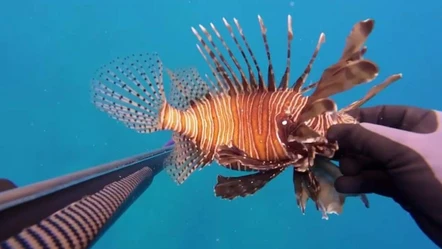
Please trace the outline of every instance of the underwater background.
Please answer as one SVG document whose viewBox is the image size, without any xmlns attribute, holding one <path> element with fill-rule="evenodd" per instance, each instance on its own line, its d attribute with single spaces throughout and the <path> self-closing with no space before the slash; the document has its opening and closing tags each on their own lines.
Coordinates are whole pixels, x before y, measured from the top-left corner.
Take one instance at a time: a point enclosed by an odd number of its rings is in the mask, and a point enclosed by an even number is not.
<svg viewBox="0 0 442 249">
<path fill-rule="evenodd" d="M 402 104 L 442 110 L 442 34 L 442 0 L 391 0 L 387 1 L 329 0 L 305 1 L 271 0 L 176 0 L 114 1 L 79 0 L 73 1 L 40 0 L 2 1 L 0 10 L 0 156 L 1 160 L 0 177 L 11 179 L 20 186 L 70 173 L 96 165 L 158 148 L 170 138 L 171 133 L 138 134 L 100 112 L 90 103 L 90 81 L 96 69 L 116 57 L 142 52 L 158 52 L 165 66 L 171 68 L 195 66 L 203 73 L 209 73 L 209 69 L 196 48 L 197 41 L 189 27 L 201 24 L 208 26 L 211 21 L 224 33 L 223 17 L 230 21 L 235 17 L 239 20 L 262 66 L 267 63 L 258 24 L 257 15 L 261 15 L 266 23 L 276 74 L 279 78 L 285 68 L 287 29 L 287 14 L 292 15 L 294 36 L 292 48 L 292 81 L 301 73 L 310 58 L 320 33 L 324 31 L 327 37 L 307 82 L 319 79 L 323 70 L 340 56 L 346 37 L 355 23 L 368 18 L 375 19 L 375 27 L 367 42 L 368 51 L 365 57 L 376 62 L 380 68 L 380 74 L 375 81 L 334 97 L 340 107 L 362 97 L 368 89 L 392 74 L 403 73 L 403 79 L 395 83 L 368 102 L 366 106 L 382 104 Z M 310 200 L 306 215 L 302 215 L 296 204 L 291 176 L 291 171 L 287 171 L 253 196 L 227 201 L 214 197 L 213 190 L 217 175 L 228 171 L 214 164 L 192 175 L 180 188 L 164 172 L 157 176 L 150 187 L 107 232 L 94 247 L 98 249 L 143 248 L 167 249 L 182 248 L 203 249 L 252 248 L 256 249 L 309 248 L 436 248 L 419 229 L 409 215 L 390 199 L 369 195 L 371 207 L 367 210 L 357 198 L 348 198 L 341 216 L 331 215 L 328 221 L 323 219 Z"/>
</svg>

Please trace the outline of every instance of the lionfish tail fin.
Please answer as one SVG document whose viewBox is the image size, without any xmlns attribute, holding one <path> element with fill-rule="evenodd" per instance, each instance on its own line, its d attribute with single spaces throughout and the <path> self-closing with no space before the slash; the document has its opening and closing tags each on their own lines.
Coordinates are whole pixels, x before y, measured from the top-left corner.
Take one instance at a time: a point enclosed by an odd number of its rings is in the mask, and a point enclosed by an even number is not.
<svg viewBox="0 0 442 249">
<path fill-rule="evenodd" d="M 121 58 L 117 58 L 108 64 L 98 69 L 95 78 L 92 79 L 92 101 L 97 108 L 106 113 L 111 117 L 123 123 L 128 127 L 135 130 L 140 133 L 148 133 L 160 130 L 162 126 L 160 118 L 161 109 L 166 105 L 166 99 L 163 86 L 163 66 L 161 61 L 156 53 L 146 53 L 144 54 L 135 54 Z"/>
</svg>

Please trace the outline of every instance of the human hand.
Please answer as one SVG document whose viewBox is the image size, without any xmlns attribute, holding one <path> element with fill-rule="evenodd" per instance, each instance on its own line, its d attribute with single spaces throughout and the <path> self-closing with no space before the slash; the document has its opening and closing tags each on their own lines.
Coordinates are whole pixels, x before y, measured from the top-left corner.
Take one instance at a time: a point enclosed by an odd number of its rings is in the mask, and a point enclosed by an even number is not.
<svg viewBox="0 0 442 249">
<path fill-rule="evenodd" d="M 332 126 L 327 133 L 328 140 L 338 142 L 339 148 L 336 158 L 340 163 L 340 169 L 343 175 L 336 180 L 335 187 L 339 192 L 351 194 L 368 193 L 374 193 L 392 198 L 410 213 L 422 230 L 437 244 L 442 247 L 442 112 L 404 106 L 378 106 L 353 110 L 348 113 L 358 119 L 363 124 L 343 124 Z"/>
</svg>

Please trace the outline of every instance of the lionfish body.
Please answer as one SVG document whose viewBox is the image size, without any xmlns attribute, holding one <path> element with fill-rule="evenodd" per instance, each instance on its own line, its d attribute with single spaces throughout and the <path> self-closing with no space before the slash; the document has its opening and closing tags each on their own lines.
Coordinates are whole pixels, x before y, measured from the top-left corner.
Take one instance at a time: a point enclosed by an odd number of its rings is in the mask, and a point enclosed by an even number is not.
<svg viewBox="0 0 442 249">
<path fill-rule="evenodd" d="M 234 96 L 226 95 L 217 96 L 202 100 L 185 111 L 178 110 L 166 104 L 162 110 L 161 117 L 162 129 L 172 130 L 189 139 L 199 147 L 207 156 L 207 160 L 212 161 L 219 148 L 226 145 L 234 145 L 250 157 L 259 161 L 268 162 L 264 167 L 268 167 L 268 163 L 277 165 L 287 161 L 291 161 L 292 157 L 287 150 L 281 140 L 280 130 L 285 119 L 291 116 L 296 120 L 308 101 L 308 97 L 303 96 L 297 92 L 290 90 L 281 90 L 272 92 L 262 91 L 264 92 L 242 93 Z M 355 123 L 354 119 L 344 113 L 337 114 L 326 114 L 314 117 L 304 124 L 322 136 L 331 125 L 338 123 Z M 223 165 L 230 168 L 236 166 L 229 164 Z"/>
<path fill-rule="evenodd" d="M 237 177 L 218 176 L 215 194 L 227 199 L 253 194 L 290 166 L 294 167 L 293 177 L 297 201 L 303 212 L 308 198 L 312 198 L 326 219 L 328 213 L 340 213 L 346 196 L 336 192 L 332 184 L 341 172 L 328 160 L 338 148 L 337 144 L 326 140 L 325 135 L 328 128 L 335 124 L 358 122 L 345 112 L 362 105 L 387 86 L 402 76 L 398 74 L 389 77 L 386 81 L 375 87 L 363 98 L 340 110 L 329 97 L 337 93 L 349 90 L 354 86 L 373 80 L 379 71 L 375 63 L 362 58 L 367 48 L 362 46 L 373 28 L 374 22 L 369 19 L 356 24 L 347 39 L 342 57 L 334 64 L 326 69 L 318 81 L 306 87 L 303 86 L 326 35 L 321 34 L 311 59 L 303 73 L 293 85 L 289 85 L 292 32 L 290 15 L 288 22 L 287 64 L 284 75 L 277 86 L 266 36 L 267 30 L 262 19 L 258 16 L 268 61 L 267 78 L 263 77 L 261 70 L 238 21 L 234 20 L 246 49 L 242 47 L 230 24 L 223 20 L 245 63 L 244 69 L 214 25 L 210 24 L 215 35 L 227 51 L 227 55 L 222 53 L 207 29 L 199 25 L 206 39 L 195 29 L 191 28 L 199 42 L 198 48 L 211 70 L 214 80 L 202 78 L 195 68 L 166 70 L 172 83 L 171 99 L 166 100 L 163 85 L 163 64 L 156 54 L 139 54 L 116 60 L 100 70 L 97 78 L 93 80 L 94 103 L 99 108 L 132 129 L 142 133 L 148 133 L 160 130 L 172 130 L 175 147 L 165 163 L 168 173 L 181 185 L 196 169 L 201 168 L 215 160 L 221 165 L 234 170 L 256 172 L 248 175 Z M 368 207 L 367 198 L 362 194 L 362 199 Z M 313 89 L 313 93 L 306 97 L 306 92 Z"/>
</svg>

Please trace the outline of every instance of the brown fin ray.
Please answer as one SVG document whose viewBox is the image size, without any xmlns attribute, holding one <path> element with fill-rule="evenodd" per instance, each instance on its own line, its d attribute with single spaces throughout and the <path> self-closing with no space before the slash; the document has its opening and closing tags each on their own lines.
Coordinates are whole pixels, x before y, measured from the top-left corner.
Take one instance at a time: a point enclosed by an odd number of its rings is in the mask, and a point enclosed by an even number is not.
<svg viewBox="0 0 442 249">
<path fill-rule="evenodd" d="M 325 98 L 323 99 L 319 99 L 311 103 L 306 105 L 300 113 L 299 117 L 297 117 L 294 121 L 292 117 L 285 118 L 283 117 L 278 117 L 278 119 L 285 120 L 286 124 L 283 130 L 282 126 L 278 130 L 286 132 L 283 134 L 279 134 L 280 137 L 288 137 L 288 142 L 297 141 L 301 143 L 305 143 L 307 139 L 316 138 L 320 139 L 321 137 L 318 133 L 303 123 L 315 117 L 323 114 L 327 112 L 333 112 L 337 111 L 337 107 L 334 101 L 330 99 Z"/>
<path fill-rule="evenodd" d="M 346 40 L 346 44 L 342 55 L 338 62 L 326 69 L 318 82 L 303 90 L 303 92 L 316 86 L 315 90 L 310 97 L 312 102 L 317 99 L 329 97 L 335 94 L 348 90 L 357 85 L 371 81 L 378 75 L 379 69 L 376 64 L 368 60 L 362 59 L 367 49 L 366 47 L 362 47 L 371 33 L 374 27 L 374 21 L 371 19 L 367 19 L 354 25 Z"/>
<path fill-rule="evenodd" d="M 337 111 L 337 107 L 336 103 L 332 100 L 327 98 L 321 98 L 323 99 L 318 99 L 314 101 L 310 104 L 308 104 L 304 107 L 296 121 L 299 123 L 303 123 L 315 117 L 323 114 L 327 112 L 335 112 Z"/>
<path fill-rule="evenodd" d="M 315 87 L 317 85 L 316 83 L 311 85 L 306 88 L 301 89 L 301 88 L 309 74 L 312 68 L 314 62 L 317 56 L 322 45 L 325 41 L 325 34 L 321 33 L 317 43 L 316 47 L 310 60 L 303 73 L 297 80 L 293 86 L 293 90 L 297 92 L 301 91 L 304 92 L 311 88 Z"/>
<path fill-rule="evenodd" d="M 312 83 L 304 87 L 299 91 L 303 94 L 312 89 L 316 87 L 317 87 L 318 83 L 319 82 L 316 82 Z"/>
<path fill-rule="evenodd" d="M 255 171 L 257 171 L 241 164 L 238 162 L 233 162 L 235 163 L 225 164 L 224 166 L 229 169 L 237 171 L 248 172 Z"/>
<path fill-rule="evenodd" d="M 177 133 L 173 133 L 173 138 L 175 145 L 172 153 L 168 156 L 164 162 L 164 165 L 169 176 L 171 176 L 176 183 L 180 184 L 184 183 L 187 178 L 198 168 L 203 167 L 211 161 L 211 157 L 203 152 L 197 145 L 184 135 L 180 135 Z"/>
<path fill-rule="evenodd" d="M 287 29 L 288 42 L 287 40 L 287 51 L 286 64 L 286 68 L 283 76 L 280 82 L 280 84 L 278 88 L 278 90 L 285 90 L 288 88 L 290 72 L 291 52 L 291 43 L 293 39 L 292 20 L 291 16 L 289 14 L 288 18 Z"/>
<path fill-rule="evenodd" d="M 336 94 L 341 92 L 346 91 L 357 85 L 368 82 L 372 80 L 378 75 L 379 69 L 376 64 L 370 61 L 366 60 L 358 60 L 360 61 L 351 62 L 342 67 L 338 68 L 337 70 L 333 67 L 331 67 L 325 71 L 317 87 L 313 93 L 310 97 L 311 101 L 315 101 L 317 99 L 329 97 Z"/>
<path fill-rule="evenodd" d="M 251 157 L 246 153 L 244 151 L 233 145 L 230 146 L 226 145 L 220 145 L 215 156 L 219 164 L 225 165 L 227 164 L 238 163 L 250 169 L 255 170 L 266 170 L 278 168 L 285 167 L 294 162 L 290 159 L 279 161 L 268 161 L 256 159 Z"/>
<path fill-rule="evenodd" d="M 318 142 L 322 137 L 319 133 L 315 131 L 311 128 L 304 124 L 300 124 L 288 137 L 288 142 L 293 142 L 295 141 L 302 144 L 313 143 Z"/>
<path fill-rule="evenodd" d="M 216 28 L 212 23 L 210 24 L 218 39 L 227 51 L 239 72 L 240 76 L 237 76 L 236 74 L 230 66 L 223 54 L 218 48 L 211 35 L 203 25 L 198 25 L 213 48 L 210 48 L 196 29 L 192 27 L 192 30 L 202 46 L 202 49 L 199 44 L 197 46 L 201 54 L 204 58 L 211 69 L 213 74 L 217 80 L 222 82 L 226 89 L 228 94 L 232 96 L 251 90 L 255 90 L 266 91 L 267 89 L 262 76 L 261 71 L 251 49 L 246 40 L 238 21 L 234 19 L 235 23 L 248 50 L 249 54 L 252 58 L 257 69 L 259 86 L 256 89 L 256 79 L 242 47 L 238 42 L 233 32 L 232 28 L 225 19 L 223 19 L 224 23 L 241 54 L 247 65 L 249 73 L 249 81 L 234 54 Z M 262 34 L 264 39 L 267 51 L 268 51 L 268 46 L 264 27 Z M 269 68 L 269 72 L 273 72 L 272 66 L 270 62 Z M 206 55 L 206 53 L 210 56 L 209 57 L 214 66 L 210 63 Z M 262 20 L 259 17 L 261 29 L 263 26 Z M 272 79 L 270 74 L 268 79 Z M 268 82 L 271 86 L 272 81 Z M 203 49 L 207 52 L 203 53 Z"/>
<path fill-rule="evenodd" d="M 349 59 L 349 61 L 354 61 L 363 59 L 364 54 L 367 52 L 367 47 L 365 46 L 360 50 L 355 52 Z"/>
<path fill-rule="evenodd" d="M 356 195 L 349 195 L 338 193 L 334 187 L 334 183 L 337 178 L 342 175 L 339 170 L 339 168 L 330 161 L 321 157 L 317 157 L 315 160 L 314 165 L 311 169 L 310 175 L 294 171 L 293 177 L 296 199 L 301 210 L 304 214 L 307 201 L 310 197 L 314 201 L 318 210 L 321 211 L 323 219 L 328 219 L 328 214 L 338 214 L 342 213 L 343 207 L 346 197 L 353 196 Z M 363 194 L 355 196 L 359 196 L 365 207 L 369 208 L 369 202 L 367 197 Z"/>
<path fill-rule="evenodd" d="M 311 199 L 316 202 L 317 200 L 320 189 L 320 186 L 318 181 L 313 172 L 309 170 L 305 172 L 300 172 L 295 169 L 294 167 L 293 178 L 294 179 L 300 180 L 303 188 L 304 188 Z"/>
<path fill-rule="evenodd" d="M 355 24 L 352 29 L 346 40 L 346 44 L 342 55 L 341 60 L 347 60 L 351 58 L 356 53 L 361 50 L 362 45 L 365 43 L 368 37 L 371 33 L 374 27 L 374 20 L 372 19 L 366 19 Z M 364 52 L 362 54 L 366 52 L 364 50 Z"/>
<path fill-rule="evenodd" d="M 252 174 L 236 177 L 226 177 L 219 175 L 217 179 L 217 183 L 214 190 L 216 196 L 225 199 L 229 199 L 231 200 L 238 197 L 245 197 L 253 194 L 263 188 L 266 184 L 272 180 L 282 172 L 286 168 L 279 168 L 266 171 L 262 171 Z"/>
<path fill-rule="evenodd" d="M 199 101 L 203 99 L 207 98 L 207 95 L 218 94 L 218 91 L 215 85 L 211 86 L 204 81 L 200 76 L 197 69 L 193 67 L 184 68 L 173 70 L 168 69 L 167 72 L 170 78 L 172 83 L 171 92 L 171 99 L 170 104 L 174 107 L 178 109 L 183 111 L 189 108 L 191 101 Z"/>
<path fill-rule="evenodd" d="M 215 78 L 215 82 L 217 82 L 218 89 L 221 90 L 220 93 L 227 93 L 227 94 L 233 91 L 234 90 L 230 90 L 230 85 L 224 80 L 224 76 L 222 75 L 220 70 L 219 70 L 217 64 L 216 67 L 215 65 L 216 69 L 211 64 L 209 61 L 209 60 L 205 54 L 204 53 L 202 49 L 198 44 L 197 47 L 197 48 L 209 67 L 212 73 L 212 74 Z M 209 79 L 209 77 L 210 76 L 206 75 L 206 78 Z M 199 34 L 198 33 L 197 37 L 200 38 Z"/>
<path fill-rule="evenodd" d="M 317 154 L 329 158 L 333 157 L 335 152 L 338 148 L 337 143 L 335 142 L 331 143 L 323 136 L 322 136 L 304 124 L 293 133 L 287 137 L 287 143 L 288 153 L 292 154 L 303 155 L 303 158 L 296 158 L 296 163 L 296 167 L 298 171 L 305 171 L 310 167 L 314 165 L 314 160 Z M 296 147 L 292 146 L 294 145 L 301 144 L 304 149 L 300 151 L 296 151 Z M 293 151 L 290 151 L 291 147 L 295 147 Z"/>
<path fill-rule="evenodd" d="M 237 19 L 234 19 L 235 24 L 245 46 L 245 49 L 241 46 L 233 31 L 232 26 L 223 18 L 224 24 L 229 31 L 230 35 L 246 64 L 249 77 L 247 78 L 238 60 L 235 56 L 233 50 L 229 47 L 224 39 L 212 23 L 210 25 L 216 36 L 226 50 L 228 56 L 224 56 L 215 43 L 213 37 L 203 25 L 198 25 L 203 34 L 202 36 L 196 29 L 192 27 L 192 31 L 199 41 L 197 47 L 203 57 L 210 68 L 213 75 L 229 95 L 234 95 L 250 91 L 266 91 L 273 92 L 279 90 L 286 90 L 288 86 L 290 71 L 291 47 L 291 43 L 293 39 L 292 22 L 291 15 L 288 16 L 287 55 L 287 62 L 286 69 L 278 88 L 276 88 L 276 82 L 269 44 L 267 34 L 267 29 L 262 18 L 258 14 L 258 19 L 263 40 L 268 63 L 267 74 L 267 83 L 265 81 L 260 68 L 254 54 L 247 41 L 242 28 Z M 257 76 L 254 73 L 251 65 L 245 53 L 246 48 L 249 56 L 252 58 L 256 71 Z M 304 73 L 303 78 L 307 75 L 316 56 L 317 50 L 313 56 L 308 67 Z M 227 61 L 228 57 L 232 60 L 239 74 L 235 73 Z M 321 43 L 323 40 L 323 35 L 321 35 Z M 203 39 L 204 35 L 208 42 Z"/>
<path fill-rule="evenodd" d="M 302 173 L 298 172 L 294 169 L 293 172 L 293 179 L 295 195 L 298 207 L 301 209 L 302 214 L 305 214 L 306 206 L 306 204 L 309 198 L 309 195 L 307 191 L 303 186 L 303 184 Z"/>
<path fill-rule="evenodd" d="M 209 42 L 213 47 L 215 49 L 211 49 L 208 45 L 203 39 L 196 29 L 192 27 L 192 30 L 216 66 L 216 69 L 220 78 L 224 80 L 224 82 L 228 85 L 229 89 L 229 94 L 232 96 L 236 95 L 242 92 L 242 87 L 239 81 L 237 76 L 234 74 L 232 69 L 225 59 L 225 58 L 218 48 L 214 42 L 210 33 L 201 25 L 199 25 L 200 28 L 205 35 Z M 221 63 L 217 57 L 217 54 L 221 61 Z"/>
<path fill-rule="evenodd" d="M 334 144 L 328 144 L 326 138 L 322 136 L 316 131 L 311 128 L 304 123 L 312 118 L 313 118 L 328 112 L 337 112 L 337 107 L 333 100 L 323 98 L 325 99 L 319 99 L 315 101 L 310 104 L 307 104 L 301 112 L 299 117 L 295 120 L 291 121 L 295 124 L 291 131 L 287 132 L 287 144 L 294 143 L 292 142 L 303 144 L 307 147 L 307 151 L 310 151 L 310 155 L 308 155 L 308 165 L 312 165 L 314 157 L 317 152 L 321 153 L 321 152 L 328 156 L 329 155 L 334 153 Z M 286 148 L 289 150 L 290 145 Z"/>
<path fill-rule="evenodd" d="M 346 112 L 352 109 L 357 108 L 358 108 L 364 104 L 372 98 L 381 91 L 396 81 L 402 78 L 402 74 L 396 74 L 390 76 L 383 82 L 371 88 L 367 94 L 361 99 L 357 101 L 353 102 L 353 103 L 346 107 L 341 109 L 340 112 Z"/>
<path fill-rule="evenodd" d="M 258 89 L 258 87 L 256 83 L 257 81 L 253 72 L 253 70 L 245 53 L 244 50 L 239 43 L 238 40 L 233 32 L 233 30 L 231 26 L 224 17 L 223 21 L 230 34 L 241 54 L 247 66 L 249 75 L 249 83 L 250 83 L 249 87 L 250 87 L 252 91 Z M 238 23 L 237 26 L 240 31 L 240 35 L 242 36 L 243 40 L 245 40 L 245 38 L 239 25 Z M 247 47 L 248 47 L 248 43 L 246 42 L 245 42 Z M 237 23 L 236 19 L 234 19 L 236 24 Z M 214 27 L 213 23 L 212 25 L 212 29 Z M 254 58 L 253 55 L 252 58 Z"/>
<path fill-rule="evenodd" d="M 241 76 L 241 82 L 233 72 L 229 65 L 225 60 L 223 56 L 220 53 L 220 57 L 229 70 L 229 71 L 237 84 L 237 88 L 242 90 L 240 91 L 243 92 L 249 92 L 251 89 L 250 85 L 247 81 L 247 77 L 245 75 L 241 66 L 231 50 L 224 40 L 223 38 L 216 28 L 213 23 L 210 23 L 211 26 L 216 35 L 221 42 L 224 47 L 227 51 L 230 57 L 234 63 L 239 72 Z M 201 25 L 200 24 L 200 28 L 203 30 L 207 37 L 211 37 L 210 35 L 205 28 Z M 212 40 L 211 42 L 212 44 L 217 51 L 217 49 Z M 240 81 L 242 84 L 242 87 L 239 86 Z"/>
<path fill-rule="evenodd" d="M 267 90 L 271 92 L 272 92 L 276 90 L 276 85 L 273 67 L 271 60 L 271 55 L 266 33 L 267 33 L 267 29 L 265 26 L 263 19 L 258 15 L 258 18 L 260 26 L 262 36 L 264 43 L 265 48 L 268 62 L 268 75 Z"/>
<path fill-rule="evenodd" d="M 258 64 L 254 54 L 243 32 L 243 30 L 238 20 L 234 18 L 233 20 L 234 20 L 236 26 L 245 45 L 254 63 L 255 67 L 257 71 L 258 77 L 258 90 L 263 91 L 266 89 L 265 83 L 262 74 L 261 70 Z M 250 77 L 252 78 L 253 72 Z"/>
</svg>

